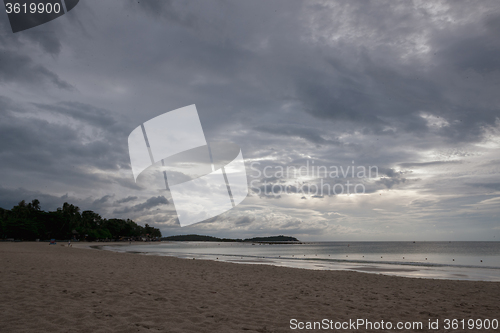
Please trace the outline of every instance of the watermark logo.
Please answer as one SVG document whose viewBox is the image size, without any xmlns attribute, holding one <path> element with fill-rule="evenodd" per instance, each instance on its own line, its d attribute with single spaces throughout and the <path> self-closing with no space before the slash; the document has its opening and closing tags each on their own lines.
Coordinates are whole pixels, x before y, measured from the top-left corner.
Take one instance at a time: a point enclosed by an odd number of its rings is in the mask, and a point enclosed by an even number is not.
<svg viewBox="0 0 500 333">
<path fill-rule="evenodd" d="M 305 165 L 297 166 L 268 165 L 262 168 L 261 162 L 252 162 L 250 168 L 252 172 L 250 185 L 253 192 L 262 197 L 280 197 L 285 194 L 297 194 L 302 195 L 302 199 L 306 199 L 305 194 L 315 198 L 322 198 L 325 196 L 337 195 L 366 194 L 365 182 L 378 178 L 378 166 L 371 166 L 355 165 L 354 160 L 351 165 L 344 166 L 330 165 L 315 165 L 315 161 L 306 160 Z"/>
<path fill-rule="evenodd" d="M 165 189 L 170 191 L 181 227 L 203 221 L 216 216 L 231 209 L 243 201 L 248 194 L 247 178 L 244 161 L 240 148 L 236 144 L 225 142 L 207 142 L 201 124 L 195 104 L 165 113 L 147 121 L 133 130 L 128 137 L 128 145 L 133 175 L 136 182 L 142 177 L 145 182 L 154 178 L 157 184 L 161 181 Z M 162 179 L 155 178 L 158 174 Z"/>
<path fill-rule="evenodd" d="M 37 0 L 20 1 L 16 0 L 4 0 L 5 9 L 8 16 L 13 33 L 14 33 L 29 29 L 48 22 L 57 18 L 65 14 L 72 9 L 78 4 L 79 0 L 47 0 L 43 1 Z"/>
</svg>

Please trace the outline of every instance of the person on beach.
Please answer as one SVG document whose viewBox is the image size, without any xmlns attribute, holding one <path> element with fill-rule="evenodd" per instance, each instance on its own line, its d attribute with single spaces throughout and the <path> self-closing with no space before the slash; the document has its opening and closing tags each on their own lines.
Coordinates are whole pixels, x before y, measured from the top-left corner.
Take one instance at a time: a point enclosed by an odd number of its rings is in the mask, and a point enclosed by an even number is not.
<svg viewBox="0 0 500 333">
<path fill-rule="evenodd" d="M 68 247 L 72 247 L 71 242 L 71 240 L 69 240 L 68 243 Z"/>
</svg>

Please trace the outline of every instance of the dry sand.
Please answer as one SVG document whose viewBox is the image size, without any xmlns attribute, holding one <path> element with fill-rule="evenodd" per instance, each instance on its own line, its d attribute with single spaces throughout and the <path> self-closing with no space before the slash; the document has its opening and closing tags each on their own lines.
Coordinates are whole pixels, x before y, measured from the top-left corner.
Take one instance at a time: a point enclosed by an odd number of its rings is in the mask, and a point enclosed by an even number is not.
<svg viewBox="0 0 500 333">
<path fill-rule="evenodd" d="M 406 278 L 342 271 L 317 271 L 261 265 L 248 265 L 112 252 L 38 243 L 0 243 L 0 332 L 270 332 L 291 332 L 290 319 L 294 318 L 300 321 L 319 321 L 326 318 L 336 321 L 345 321 L 361 318 L 373 321 L 424 321 L 439 319 L 441 327 L 443 319 L 500 318 L 500 283 L 488 282 L 453 281 Z"/>
</svg>

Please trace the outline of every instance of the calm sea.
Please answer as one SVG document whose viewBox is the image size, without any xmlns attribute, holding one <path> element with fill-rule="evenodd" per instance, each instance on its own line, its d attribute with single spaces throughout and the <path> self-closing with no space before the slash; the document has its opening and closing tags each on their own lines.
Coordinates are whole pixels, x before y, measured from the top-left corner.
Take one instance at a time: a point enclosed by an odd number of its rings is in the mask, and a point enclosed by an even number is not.
<svg viewBox="0 0 500 333">
<path fill-rule="evenodd" d="M 222 261 L 249 264 L 264 264 L 322 270 L 348 270 L 400 276 L 445 279 L 500 281 L 500 242 L 336 242 L 315 242 L 299 244 L 283 244 L 277 245 L 253 243 L 182 242 L 162 242 L 160 243 L 143 243 L 128 245 L 106 246 L 102 248 L 113 251 L 141 253 L 149 255 L 160 255 Z"/>
</svg>

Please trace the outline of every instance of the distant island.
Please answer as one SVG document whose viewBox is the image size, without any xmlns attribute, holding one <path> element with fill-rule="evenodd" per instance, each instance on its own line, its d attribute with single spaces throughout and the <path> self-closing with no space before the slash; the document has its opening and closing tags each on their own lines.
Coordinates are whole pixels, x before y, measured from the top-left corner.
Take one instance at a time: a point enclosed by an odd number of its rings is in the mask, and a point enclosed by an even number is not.
<svg viewBox="0 0 500 333">
<path fill-rule="evenodd" d="M 161 238 L 162 241 L 193 241 L 216 242 L 243 242 L 266 243 L 280 243 L 299 242 L 299 240 L 294 237 L 281 235 L 277 236 L 262 237 L 258 237 L 243 239 L 217 238 L 218 237 L 191 234 L 189 235 L 181 235 L 165 237 Z"/>
</svg>

